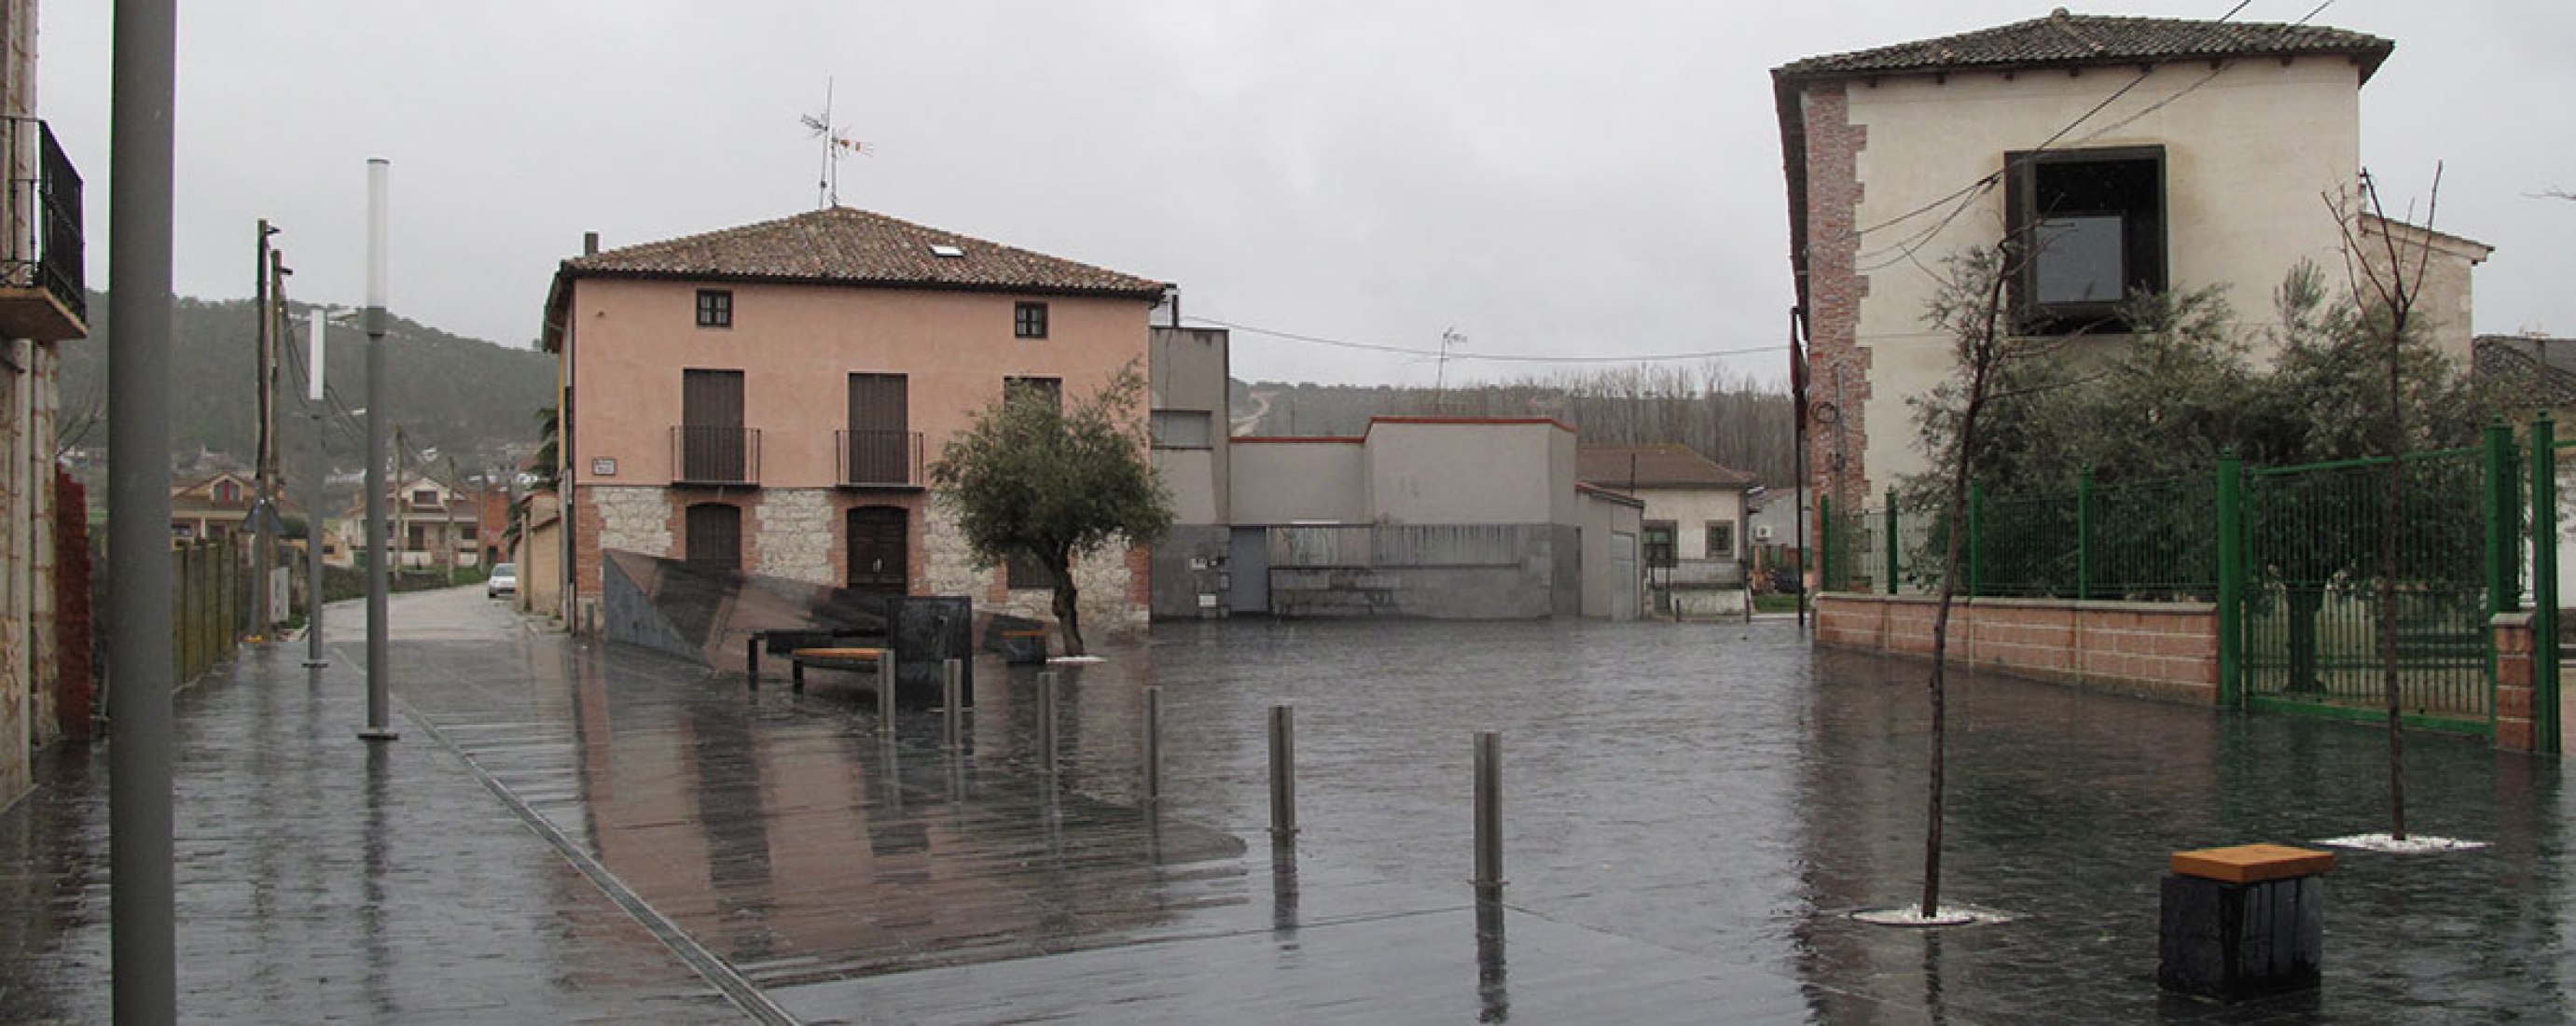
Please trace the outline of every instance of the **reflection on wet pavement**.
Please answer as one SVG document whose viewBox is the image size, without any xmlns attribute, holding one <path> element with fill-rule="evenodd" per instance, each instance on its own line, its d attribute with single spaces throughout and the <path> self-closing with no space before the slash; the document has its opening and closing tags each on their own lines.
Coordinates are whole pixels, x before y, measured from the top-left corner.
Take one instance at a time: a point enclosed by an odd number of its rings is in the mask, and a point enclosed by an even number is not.
<svg viewBox="0 0 2576 1026">
<path fill-rule="evenodd" d="M 1864 927 L 1840 913 L 1909 900 L 1918 884 L 1924 737 L 1921 664 L 1809 652 L 1793 625 L 1229 623 L 1161 628 L 1096 665 L 1063 668 L 1059 774 L 1038 771 L 1035 673 L 986 663 L 963 747 L 944 751 L 936 712 L 905 712 L 891 738 L 878 734 L 866 675 L 819 674 L 802 697 L 641 652 L 528 636 L 471 593 L 401 597 L 396 690 L 422 732 L 371 765 L 346 737 L 352 702 L 263 664 L 182 700 L 203 822 L 183 836 L 183 900 L 212 917 L 183 951 L 209 1019 L 501 1019 L 495 1001 L 550 1019 L 698 1020 L 734 1012 L 638 919 L 669 928 L 784 1011 L 809 1022 L 1206 1021 L 2031 1022 L 2186 1020 L 2218 1023 L 2565 1020 L 2574 983 L 2561 865 L 2567 797 L 2556 765 L 2430 737 L 2409 746 L 2418 827 L 2496 842 L 2481 852 L 2406 860 L 2348 853 L 2330 881 L 2323 992 L 2226 1008 L 2161 996 L 2154 986 L 2156 882 L 2170 850 L 2249 841 L 2304 841 L 2379 826 L 2384 750 L 2372 731 L 2276 716 L 2239 716 L 1969 674 L 1954 691 L 1947 895 L 2018 916 L 2003 925 L 1921 932 Z M 0 901 L 33 919 L 0 936 L 0 1018 L 89 1018 L 104 1007 L 103 808 L 52 783 L 1 819 L 0 850 L 23 870 Z M 1503 732 L 1504 891 L 1493 903 L 1472 889 L 1471 737 Z M 1289 850 L 1268 844 L 1266 712 L 1295 705 L 1300 836 Z M 600 873 L 588 879 L 525 831 L 443 747 L 450 746 Z M 1144 688 L 1164 693 L 1163 801 L 1140 801 Z M 50 779 L 89 780 L 80 759 L 58 753 Z M 630 916 L 592 878 L 643 907 Z"/>
</svg>

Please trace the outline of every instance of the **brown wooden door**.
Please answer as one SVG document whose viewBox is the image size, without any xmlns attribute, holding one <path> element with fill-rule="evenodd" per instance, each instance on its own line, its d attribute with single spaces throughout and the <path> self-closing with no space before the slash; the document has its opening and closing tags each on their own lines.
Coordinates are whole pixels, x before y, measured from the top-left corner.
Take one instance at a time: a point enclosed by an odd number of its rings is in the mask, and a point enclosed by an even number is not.
<svg viewBox="0 0 2576 1026">
<path fill-rule="evenodd" d="M 848 378 L 848 440 L 846 448 L 845 484 L 914 485 L 911 438 L 908 427 L 908 391 L 906 375 L 853 373 Z"/>
<path fill-rule="evenodd" d="M 739 508 L 730 504 L 709 502 L 688 506 L 685 515 L 685 544 L 684 559 L 691 565 L 705 569 L 736 571 L 741 569 L 741 528 Z"/>
<path fill-rule="evenodd" d="M 735 482 L 748 480 L 743 422 L 743 371 L 684 369 L 680 479 L 692 481 Z"/>
<path fill-rule="evenodd" d="M 850 509 L 846 516 L 848 566 L 847 585 L 854 589 L 901 594 L 908 590 L 908 511 L 894 507 L 869 506 Z"/>
</svg>

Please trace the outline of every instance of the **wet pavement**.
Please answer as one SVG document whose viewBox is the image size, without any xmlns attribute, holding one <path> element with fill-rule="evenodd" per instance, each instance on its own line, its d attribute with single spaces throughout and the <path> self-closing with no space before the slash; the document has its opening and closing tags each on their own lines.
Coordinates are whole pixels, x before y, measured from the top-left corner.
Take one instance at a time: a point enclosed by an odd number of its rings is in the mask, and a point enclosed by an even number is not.
<svg viewBox="0 0 2576 1026">
<path fill-rule="evenodd" d="M 985 663 L 963 747 L 945 750 L 937 713 L 905 712 L 885 737 L 862 675 L 817 674 L 802 697 L 645 653 L 530 632 L 472 590 L 395 597 L 395 681 L 404 738 L 374 754 L 354 737 L 364 687 L 348 643 L 316 681 L 293 645 L 258 651 L 179 699 L 181 1004 L 191 1021 L 1418 1022 L 2566 1022 L 2576 981 L 2576 886 L 2561 869 L 2570 802 L 2557 765 L 2441 738 L 2409 738 L 2411 818 L 2416 830 L 2495 842 L 2477 852 L 2405 857 L 2346 852 L 2328 883 L 2325 984 L 2318 994 L 2225 1007 L 2161 995 L 2154 986 L 2157 879 L 2171 850 L 2255 841 L 2299 842 L 2384 828 L 2384 743 L 2372 730 L 2279 716 L 2238 716 L 1969 674 L 1954 691 L 1945 897 L 2013 915 L 2002 924 L 1917 932 L 1861 925 L 1842 913 L 1911 901 L 1919 886 L 1925 715 L 1919 663 L 1808 652 L 1794 625 L 1237 623 L 1167 627 L 1064 675 L 1060 774 L 1037 771 L 1034 671 Z M 105 749 L 49 753 L 38 793 L 0 815 L 0 1022 L 106 1018 Z M 1471 736 L 1502 732 L 1505 887 L 1499 906 L 1476 902 L 1472 874 Z M 1265 709 L 1295 706 L 1301 836 L 1284 854 L 1267 839 Z M 1163 802 L 1141 801 L 1143 687 L 1160 685 L 1165 709 Z"/>
</svg>

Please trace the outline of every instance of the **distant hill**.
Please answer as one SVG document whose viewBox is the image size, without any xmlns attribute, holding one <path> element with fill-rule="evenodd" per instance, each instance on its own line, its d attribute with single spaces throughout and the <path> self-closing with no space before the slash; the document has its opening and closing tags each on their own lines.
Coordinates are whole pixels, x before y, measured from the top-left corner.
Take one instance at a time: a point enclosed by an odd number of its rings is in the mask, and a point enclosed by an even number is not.
<svg viewBox="0 0 2576 1026">
<path fill-rule="evenodd" d="M 1660 367 L 1647 369 L 1598 371 L 1541 381 L 1456 386 L 1443 393 L 1424 388 L 1232 381 L 1230 391 L 1235 435 L 1294 436 L 1347 436 L 1361 434 L 1372 416 L 1552 417 L 1573 426 L 1585 444 L 1681 443 L 1724 466 L 1749 472 L 1766 485 L 1783 485 L 1795 479 L 1793 406 L 1788 393 L 1712 367 Z"/>
<path fill-rule="evenodd" d="M 463 337 L 398 316 L 390 319 L 385 351 L 389 395 L 381 405 L 412 451 L 435 451 L 440 469 L 452 455 L 462 476 L 513 463 L 536 444 L 535 411 L 554 402 L 554 360 L 544 353 Z M 256 321 L 251 300 L 206 301 L 180 298 L 173 313 L 171 430 L 174 469 L 185 470 L 204 462 L 250 464 L 256 451 Z M 89 298 L 91 337 L 64 344 L 61 432 L 64 447 L 103 450 L 108 440 L 105 411 L 109 297 L 93 291 Z M 354 326 L 333 325 L 326 360 L 326 381 L 337 402 L 322 427 L 332 468 L 355 471 L 363 467 L 364 423 L 346 414 L 364 407 L 364 336 Z M 301 475 L 316 427 L 302 402 L 305 305 L 292 303 L 297 327 L 281 359 L 280 451 L 290 475 Z"/>
</svg>

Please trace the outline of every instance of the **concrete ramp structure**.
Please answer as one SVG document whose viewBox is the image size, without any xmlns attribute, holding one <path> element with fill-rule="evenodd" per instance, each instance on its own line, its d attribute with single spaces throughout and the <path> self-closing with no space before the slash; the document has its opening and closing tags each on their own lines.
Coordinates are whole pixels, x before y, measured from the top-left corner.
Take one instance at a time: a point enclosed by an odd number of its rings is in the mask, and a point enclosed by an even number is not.
<svg viewBox="0 0 2576 1026">
<path fill-rule="evenodd" d="M 628 551 L 610 550 L 603 561 L 603 634 L 611 642 L 637 646 L 727 672 L 739 666 L 755 632 L 785 630 L 852 631 L 885 639 L 897 650 L 900 688 L 937 688 L 943 659 L 961 658 L 971 688 L 975 613 L 964 597 L 908 596 L 833 587 L 763 575 L 717 570 Z"/>
</svg>

